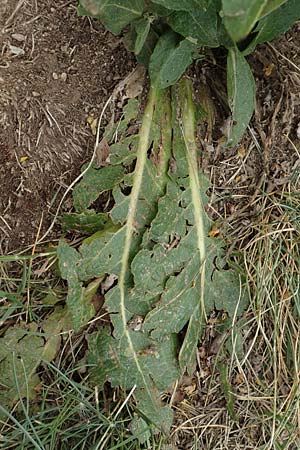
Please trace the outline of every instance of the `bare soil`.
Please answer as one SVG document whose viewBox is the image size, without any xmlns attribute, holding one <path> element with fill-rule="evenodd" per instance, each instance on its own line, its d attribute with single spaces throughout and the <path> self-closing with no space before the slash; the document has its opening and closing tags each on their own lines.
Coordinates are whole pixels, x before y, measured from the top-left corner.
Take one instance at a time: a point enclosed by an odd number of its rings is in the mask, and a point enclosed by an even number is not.
<svg viewBox="0 0 300 450">
<path fill-rule="evenodd" d="M 83 163 L 90 159 L 95 138 L 86 119 L 99 116 L 105 102 L 115 86 L 130 73 L 135 64 L 133 58 L 125 49 L 120 39 L 106 32 L 99 23 L 76 15 L 76 0 L 67 1 L 59 0 L 51 5 L 45 0 L 14 1 L 2 0 L 0 8 L 0 42 L 1 50 L 0 73 L 0 223 L 2 252 L 17 251 L 33 243 L 49 226 L 59 200 L 66 188 L 77 176 Z M 215 146 L 204 146 L 204 166 L 210 172 L 215 189 L 212 199 L 214 206 L 212 212 L 217 211 L 216 218 L 220 215 L 230 223 L 237 221 L 244 226 L 251 222 L 257 211 L 252 206 L 262 187 L 268 191 L 276 190 L 288 183 L 299 162 L 299 155 L 295 150 L 299 145 L 300 102 L 299 97 L 300 78 L 299 65 L 300 28 L 299 24 L 273 46 L 263 45 L 249 58 L 255 74 L 258 92 L 256 113 L 248 134 L 239 147 L 229 150 L 217 144 L 217 138 L 224 130 L 224 114 L 214 130 Z M 210 67 L 200 69 L 214 96 L 217 107 L 221 105 L 215 80 L 216 70 Z M 67 201 L 63 206 L 64 210 L 70 208 L 72 204 Z M 56 238 L 52 232 L 50 238 Z M 235 233 L 239 227 L 234 226 Z"/>
<path fill-rule="evenodd" d="M 2 252 L 16 251 L 34 243 L 41 222 L 40 236 L 50 224 L 58 200 L 72 180 L 79 174 L 81 165 L 91 157 L 95 138 L 87 121 L 87 117 L 98 117 L 107 98 L 116 84 L 131 71 L 135 63 L 118 38 L 106 33 L 100 24 L 78 16 L 76 10 L 76 1 L 58 0 L 54 2 L 30 0 L 26 1 L 2 0 L 0 7 L 0 182 L 1 189 L 0 204 L 0 227 Z"/>
</svg>

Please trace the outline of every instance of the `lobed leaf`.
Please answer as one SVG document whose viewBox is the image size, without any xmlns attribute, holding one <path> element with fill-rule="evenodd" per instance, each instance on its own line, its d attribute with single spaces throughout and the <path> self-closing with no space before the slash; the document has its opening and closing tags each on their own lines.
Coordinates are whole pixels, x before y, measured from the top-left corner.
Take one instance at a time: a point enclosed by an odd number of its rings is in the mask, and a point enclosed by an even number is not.
<svg viewBox="0 0 300 450">
<path fill-rule="evenodd" d="M 122 186 L 113 189 L 115 204 L 109 215 L 117 230 L 103 230 L 84 242 L 77 251 L 62 241 L 59 245 L 58 254 L 62 275 L 69 283 L 69 293 L 67 301 L 74 323 L 78 324 L 77 314 L 82 322 L 89 320 L 83 309 L 86 283 L 97 283 L 108 275 L 118 281 L 105 293 L 105 307 L 110 319 L 112 330 L 105 328 L 92 335 L 89 340 L 89 362 L 92 366 L 92 376 L 97 384 L 102 385 L 107 381 L 126 390 L 134 388 L 138 408 L 145 417 L 158 428 L 165 432 L 170 428 L 172 417 L 170 409 L 161 403 L 160 395 L 173 381 L 177 379 L 185 368 L 191 369 L 199 336 L 204 325 L 203 300 L 207 309 L 224 309 L 232 316 L 239 299 L 241 312 L 247 301 L 246 296 L 240 295 L 240 281 L 231 271 L 217 270 L 214 261 L 223 257 L 222 243 L 208 236 L 211 224 L 202 206 L 207 202 L 206 191 L 209 185 L 207 179 L 198 170 L 196 146 L 188 147 L 194 156 L 188 159 L 186 145 L 193 133 L 193 125 L 186 136 L 182 135 L 182 125 L 178 120 L 183 107 L 177 96 L 177 90 L 173 89 L 171 105 L 169 90 L 161 91 L 152 88 L 140 135 L 135 173 L 125 176 Z M 187 331 L 183 345 L 179 348 L 178 335 L 186 325 Z M 189 102 L 190 116 L 184 121 L 186 129 L 189 122 L 193 123 L 194 108 Z M 203 229 L 199 225 L 199 213 L 202 217 Z M 172 168 L 168 165 L 172 154 L 173 161 Z"/>
<path fill-rule="evenodd" d="M 69 328 L 68 313 L 62 308 L 57 308 L 42 325 L 43 333 L 38 332 L 37 328 L 27 328 L 20 326 L 8 329 L 5 334 L 0 340 L 0 402 L 2 406 L 9 410 L 23 397 L 28 401 L 35 398 L 37 394 L 36 387 L 40 384 L 40 379 L 36 371 L 39 365 L 43 363 L 52 361 L 55 357 L 59 348 L 61 339 L 60 332 Z"/>
<path fill-rule="evenodd" d="M 119 184 L 124 177 L 124 168 L 120 165 L 117 166 L 110 166 L 98 168 L 92 167 L 83 175 L 81 182 L 76 185 L 73 192 L 74 206 L 77 212 L 84 212 L 103 192 L 111 190 L 115 186 Z"/>
<path fill-rule="evenodd" d="M 89 234 L 89 235 L 106 227 L 110 225 L 110 221 L 105 213 L 97 213 L 93 210 L 87 210 L 81 213 L 72 213 L 66 214 L 60 217 L 60 222 L 64 231 L 71 231 L 69 230 L 77 231 Z"/>
</svg>

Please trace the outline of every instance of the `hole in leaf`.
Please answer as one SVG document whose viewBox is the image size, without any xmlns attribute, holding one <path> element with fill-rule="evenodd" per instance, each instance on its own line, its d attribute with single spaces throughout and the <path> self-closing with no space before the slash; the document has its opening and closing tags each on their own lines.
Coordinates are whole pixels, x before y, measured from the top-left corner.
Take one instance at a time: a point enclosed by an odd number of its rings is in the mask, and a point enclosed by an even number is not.
<svg viewBox="0 0 300 450">
<path fill-rule="evenodd" d="M 121 191 L 125 196 L 129 196 L 131 194 L 132 188 L 131 186 L 123 186 L 121 187 Z"/>
</svg>

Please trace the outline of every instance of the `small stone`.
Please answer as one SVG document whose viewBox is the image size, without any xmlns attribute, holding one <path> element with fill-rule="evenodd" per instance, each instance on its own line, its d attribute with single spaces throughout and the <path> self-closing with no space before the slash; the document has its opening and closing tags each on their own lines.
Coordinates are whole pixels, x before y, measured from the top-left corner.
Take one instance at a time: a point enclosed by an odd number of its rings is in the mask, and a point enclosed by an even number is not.
<svg viewBox="0 0 300 450">
<path fill-rule="evenodd" d="M 54 72 L 53 72 L 52 76 L 54 80 L 58 80 L 58 74 Z"/>
<path fill-rule="evenodd" d="M 15 40 L 19 42 L 21 42 L 25 41 L 26 38 L 27 37 L 22 34 L 16 33 L 12 34 L 11 37 Z"/>
<path fill-rule="evenodd" d="M 35 91 L 34 91 L 32 93 L 33 97 L 37 97 L 41 95 L 37 92 Z"/>
<path fill-rule="evenodd" d="M 9 48 L 11 53 L 16 56 L 23 56 L 25 53 L 24 49 L 20 48 L 21 47 L 14 46 L 9 44 Z"/>
<path fill-rule="evenodd" d="M 63 72 L 60 76 L 61 81 L 65 82 L 67 79 L 67 73 Z"/>
</svg>

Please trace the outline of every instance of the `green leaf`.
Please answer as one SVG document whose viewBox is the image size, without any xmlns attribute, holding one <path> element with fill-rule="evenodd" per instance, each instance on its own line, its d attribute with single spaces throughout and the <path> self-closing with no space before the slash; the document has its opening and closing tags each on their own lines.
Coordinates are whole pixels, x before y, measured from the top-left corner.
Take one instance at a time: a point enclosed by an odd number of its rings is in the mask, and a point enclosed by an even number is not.
<svg viewBox="0 0 300 450">
<path fill-rule="evenodd" d="M 231 117 L 229 132 L 227 143 L 228 145 L 233 146 L 239 142 L 243 135 L 249 123 L 253 113 L 255 105 L 255 82 L 250 68 L 246 60 L 236 47 L 229 48 L 229 51 L 227 61 L 227 82 L 228 98 L 232 116 Z"/>
<path fill-rule="evenodd" d="M 252 52 L 257 44 L 273 40 L 283 33 L 285 33 L 300 17 L 300 8 L 298 0 L 288 0 L 284 5 L 277 9 L 267 16 L 260 20 L 255 30 L 256 34 L 255 37 L 243 53 L 246 55 Z"/>
<path fill-rule="evenodd" d="M 196 41 L 198 46 L 218 47 L 219 43 L 218 38 L 218 18 L 216 9 L 213 4 L 209 9 L 205 10 L 194 9 L 189 12 L 181 11 L 175 12 L 168 17 L 167 21 L 173 30 L 187 38 L 191 38 Z"/>
<path fill-rule="evenodd" d="M 61 340 L 61 331 L 66 331 L 72 329 L 72 325 L 67 309 L 60 307 L 56 307 L 53 313 L 46 319 L 42 325 L 43 330 L 45 334 L 45 343 L 43 349 L 42 357 L 43 361 L 51 362 L 55 357 L 60 348 Z"/>
<path fill-rule="evenodd" d="M 143 444 L 147 442 L 151 437 L 151 429 L 147 423 L 142 417 L 138 417 L 136 414 L 130 424 L 130 429 L 133 435 L 137 437 L 140 444 Z"/>
<path fill-rule="evenodd" d="M 222 243 L 208 236 L 211 224 L 204 210 L 209 183 L 205 176 L 198 172 L 198 157 L 194 134 L 194 112 L 191 89 L 187 100 L 174 88 L 171 95 L 170 90 L 159 90 L 152 87 L 140 130 L 134 173 L 126 175 L 121 186 L 113 189 L 115 204 L 109 214 L 117 229 L 98 233 L 90 240 L 86 239 L 77 251 L 64 243 L 59 244 L 58 255 L 62 274 L 69 284 L 67 304 L 74 317 L 86 284 L 95 280 L 103 280 L 102 288 L 105 295 L 105 307 L 110 319 L 111 327 L 103 328 L 89 337 L 89 363 L 92 367 L 91 375 L 96 384 L 102 386 L 106 381 L 125 390 L 133 389 L 138 409 L 144 418 L 166 434 L 171 427 L 172 415 L 170 408 L 161 402 L 160 396 L 181 374 L 186 367 L 191 370 L 200 334 L 205 324 L 205 312 L 215 308 L 228 311 L 231 319 L 239 301 L 238 315 L 247 304 L 247 297 L 241 292 L 239 279 L 232 271 L 218 270 L 214 263 L 224 257 Z M 178 335 L 187 325 L 187 331 L 183 344 L 180 349 Z M 107 275 L 111 282 L 104 290 Z M 171 155 L 173 165 L 169 168 Z"/>
<path fill-rule="evenodd" d="M 264 8 L 261 15 L 261 18 L 268 15 L 269 14 L 281 6 L 289 0 L 268 0 L 268 2 Z"/>
<path fill-rule="evenodd" d="M 111 224 L 111 222 L 106 214 L 102 213 L 97 213 L 93 210 L 88 210 L 81 213 L 74 213 L 66 214 L 60 217 L 60 222 L 62 225 L 63 231 L 70 231 L 70 230 L 83 232 L 84 233 L 91 234 L 95 232 L 103 229 Z"/>
<path fill-rule="evenodd" d="M 209 2 L 206 0 L 152 0 L 153 2 L 161 5 L 166 8 L 168 8 L 172 10 L 179 10 L 192 11 L 201 9 L 204 10 L 207 8 Z"/>
<path fill-rule="evenodd" d="M 197 45 L 186 39 L 178 41 L 178 35 L 170 30 L 160 38 L 151 57 L 149 67 L 149 71 L 152 84 L 156 86 L 160 89 L 163 89 L 176 83 L 176 82 L 192 62 L 192 55 Z"/>
<path fill-rule="evenodd" d="M 159 38 L 159 36 L 154 30 L 151 26 L 148 35 L 146 39 L 143 47 L 139 53 L 136 57 L 138 63 L 146 67 L 148 67 L 151 55 Z M 125 46 L 128 51 L 134 52 L 136 39 L 137 39 L 137 35 L 135 31 L 133 25 L 130 30 L 126 33 L 123 40 Z"/>
<path fill-rule="evenodd" d="M 94 318 L 95 310 L 92 301 L 93 297 L 96 293 L 103 278 L 99 277 L 89 283 L 87 287 L 84 287 L 78 276 L 78 267 L 80 263 L 80 258 L 76 250 L 70 247 L 62 241 L 58 244 L 57 253 L 59 260 L 59 265 L 62 278 L 68 281 L 68 294 L 66 302 L 70 313 L 75 331 L 78 331 L 81 327 L 86 325 L 90 319 Z"/>
<path fill-rule="evenodd" d="M 144 46 L 150 30 L 150 20 L 142 18 L 135 22 L 134 26 L 137 35 L 135 43 L 134 53 L 137 55 L 141 52 Z"/>
<path fill-rule="evenodd" d="M 229 34 L 236 43 L 241 40 L 247 36 L 253 28 L 256 23 L 259 19 L 264 9 L 268 2 L 268 0 L 222 0 L 222 5 L 223 9 L 222 12 L 223 20 Z"/>
<path fill-rule="evenodd" d="M 124 177 L 124 171 L 123 167 L 119 165 L 120 166 L 110 166 L 99 168 L 99 169 L 91 167 L 83 176 L 82 180 L 75 186 L 73 194 L 74 204 L 76 211 L 80 213 L 86 210 L 103 192 L 111 190 L 115 186 L 119 184 Z"/>
<path fill-rule="evenodd" d="M 19 395 L 27 398 L 27 401 L 36 397 L 36 391 L 35 389 L 40 382 L 36 370 L 41 363 L 52 361 L 55 357 L 59 348 L 61 339 L 60 333 L 63 330 L 69 329 L 68 316 L 66 312 L 63 308 L 57 308 L 42 325 L 45 334 L 38 333 L 35 326 L 27 328 L 20 326 L 16 326 L 7 330 L 4 336 L 0 340 L 0 404 L 7 409 L 10 410 L 19 399 Z"/>
<path fill-rule="evenodd" d="M 144 0 L 114 0 L 114 3 L 109 0 L 80 0 L 81 9 L 79 9 L 79 13 L 83 15 L 89 15 L 93 17 L 99 18 L 106 28 L 114 34 L 119 34 L 125 26 L 134 20 L 139 18 L 143 14 L 144 6 Z"/>
</svg>

